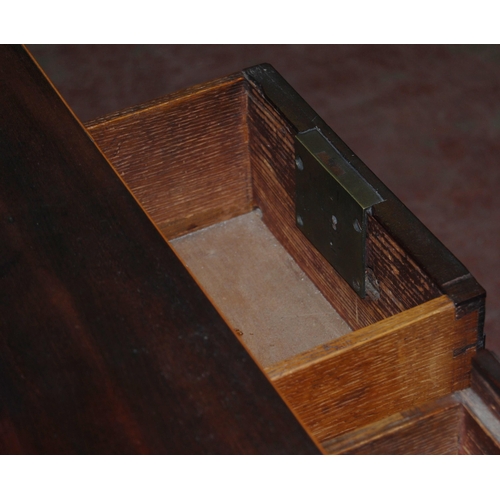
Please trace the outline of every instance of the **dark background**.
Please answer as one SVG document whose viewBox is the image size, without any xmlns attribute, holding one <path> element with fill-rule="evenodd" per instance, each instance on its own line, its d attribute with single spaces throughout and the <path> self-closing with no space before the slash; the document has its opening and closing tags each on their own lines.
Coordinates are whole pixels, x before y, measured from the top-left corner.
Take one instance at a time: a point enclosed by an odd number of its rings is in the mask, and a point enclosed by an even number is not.
<svg viewBox="0 0 500 500">
<path fill-rule="evenodd" d="M 500 249 L 500 203 L 500 50 L 500 46 L 432 46 L 258 45 L 188 45 L 125 45 L 115 46 L 27 45 L 29 49 L 79 118 L 83 121 L 264 62 L 270 62 L 361 158 L 466 266 L 487 291 L 486 324 L 487 346 L 500 355 L 500 276 L 496 267 Z"/>
</svg>

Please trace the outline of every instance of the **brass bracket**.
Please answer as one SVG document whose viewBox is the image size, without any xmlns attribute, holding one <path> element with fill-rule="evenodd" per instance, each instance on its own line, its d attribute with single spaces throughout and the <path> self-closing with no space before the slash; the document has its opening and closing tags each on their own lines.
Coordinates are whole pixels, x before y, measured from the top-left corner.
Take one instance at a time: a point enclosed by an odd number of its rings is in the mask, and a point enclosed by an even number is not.
<svg viewBox="0 0 500 500">
<path fill-rule="evenodd" d="M 306 237 L 357 293 L 363 299 L 366 294 L 366 250 L 367 216 L 372 206 L 385 200 L 380 195 L 339 152 L 326 138 L 317 127 L 295 135 L 296 169 L 296 223 Z"/>
</svg>

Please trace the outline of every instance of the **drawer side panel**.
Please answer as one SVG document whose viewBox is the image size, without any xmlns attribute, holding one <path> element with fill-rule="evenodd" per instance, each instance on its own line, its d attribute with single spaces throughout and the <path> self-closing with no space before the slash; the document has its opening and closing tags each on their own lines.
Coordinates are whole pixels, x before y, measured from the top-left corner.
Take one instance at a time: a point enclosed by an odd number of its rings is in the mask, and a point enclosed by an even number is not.
<svg viewBox="0 0 500 500">
<path fill-rule="evenodd" d="M 472 313 L 459 320 L 455 320 L 455 310 L 452 301 L 446 297 L 441 297 L 420 306 L 350 334 L 268 369 L 268 374 L 280 392 L 315 436 L 321 442 L 357 428 L 464 388 L 469 386 L 470 366 L 473 349 L 462 351 L 461 348 L 474 342 L 476 337 L 477 314 Z"/>
<path fill-rule="evenodd" d="M 248 111 L 249 143 L 254 202 L 263 212 L 263 219 L 270 230 L 330 302 L 353 329 L 361 328 L 370 324 L 416 306 L 440 295 L 439 291 L 429 278 L 380 226 L 374 219 L 370 218 L 367 248 L 370 277 L 376 290 L 376 295 L 364 299 L 360 298 L 298 229 L 295 218 L 295 176 L 294 127 L 256 88 L 249 84 Z"/>
<path fill-rule="evenodd" d="M 251 209 L 251 191 L 246 124 L 246 101 L 243 83 L 240 75 L 223 79 L 182 92 L 86 124 L 88 130 L 101 149 L 146 211 L 167 238 L 174 238 L 195 230 L 247 212 Z"/>
</svg>

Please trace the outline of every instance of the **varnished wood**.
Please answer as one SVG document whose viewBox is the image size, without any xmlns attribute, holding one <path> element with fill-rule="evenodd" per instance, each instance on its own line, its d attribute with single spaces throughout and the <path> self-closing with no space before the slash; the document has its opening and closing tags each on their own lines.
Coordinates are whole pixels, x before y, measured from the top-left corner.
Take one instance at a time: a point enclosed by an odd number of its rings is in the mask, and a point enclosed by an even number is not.
<svg viewBox="0 0 500 500">
<path fill-rule="evenodd" d="M 252 79 L 245 89 L 240 77 L 233 76 L 136 109 L 132 109 L 87 125 L 105 152 L 119 168 L 124 179 L 166 237 L 173 237 L 250 210 L 252 204 L 262 209 L 267 226 L 323 294 L 353 329 L 361 328 L 435 298 L 445 291 L 450 293 L 457 306 L 457 317 L 472 312 L 477 312 L 476 340 L 456 348 L 463 352 L 483 342 L 484 293 L 451 255 L 430 237 L 424 228 L 408 216 L 403 228 L 379 215 L 386 213 L 380 208 L 378 217 L 369 217 L 367 253 L 370 280 L 376 292 L 364 300 L 360 299 L 315 249 L 296 227 L 294 212 L 294 162 L 293 137 L 298 127 L 304 127 L 308 120 L 322 124 L 307 105 L 293 96 L 296 105 L 290 114 L 275 106 L 269 96 L 281 104 L 283 97 L 253 84 Z M 414 235 L 410 241 L 428 242 L 426 248 L 452 267 L 458 278 L 450 279 L 451 274 L 439 275 L 441 281 L 432 279 L 434 267 L 429 271 L 417 263 L 414 256 L 421 257 L 422 251 L 412 249 L 407 240 L 398 236 L 406 231 Z M 181 144 L 193 145 L 192 132 L 204 131 L 210 139 L 209 154 L 214 170 L 186 148 L 166 142 L 163 130 L 175 130 Z M 226 112 L 240 118 L 228 128 L 223 120 L 214 120 L 212 115 L 220 108 L 223 117 Z M 204 94 L 210 113 L 199 112 L 198 94 Z M 279 89 L 287 99 L 292 91 L 280 80 Z M 174 210 L 168 211 L 162 201 L 168 197 L 174 200 Z M 223 140 L 227 146 L 225 150 L 214 148 L 212 144 Z M 394 204 L 394 196 L 383 186 L 382 193 Z M 232 158 L 223 152 L 235 149 L 239 152 Z M 218 91 L 224 98 L 228 93 L 235 98 L 219 101 Z M 216 195 L 205 186 L 218 185 Z M 186 171 L 185 164 L 190 163 L 191 169 Z M 125 143 L 126 149 L 115 147 Z M 293 113 L 303 116 L 290 118 Z M 405 246 L 399 246 L 398 237 Z"/>
<path fill-rule="evenodd" d="M 293 136 L 306 123 L 324 125 L 318 117 L 293 95 L 294 110 L 283 109 L 282 102 L 290 97 L 292 91 L 280 81 L 279 90 L 269 91 L 250 76 L 245 88 L 247 103 L 237 102 L 236 109 L 246 113 L 244 132 L 248 157 L 242 163 L 252 177 L 242 176 L 245 194 L 240 208 L 233 210 L 233 216 L 250 209 L 249 204 L 261 208 L 266 225 L 323 294 L 357 332 L 269 368 L 268 372 L 281 392 L 318 439 L 323 440 L 465 387 L 469 384 L 470 360 L 476 346 L 481 343 L 484 292 L 451 254 L 403 207 L 403 216 L 397 219 L 378 209 L 368 220 L 368 257 L 369 277 L 377 293 L 361 300 L 326 262 L 296 227 L 294 211 L 295 186 Z M 131 188 L 141 201 L 154 198 L 162 188 L 162 182 L 139 185 L 135 179 L 147 176 L 147 170 L 141 162 L 132 160 L 133 142 L 128 155 L 106 149 L 107 153 L 128 169 Z M 202 197 L 195 200 L 191 192 L 183 192 L 182 168 L 185 156 L 173 154 L 159 169 L 172 169 L 178 173 L 170 179 L 169 189 L 179 189 L 202 214 L 210 201 Z M 104 119 L 98 126 L 105 147 L 119 140 L 121 134 L 133 136 L 138 120 L 126 121 L 136 110 L 121 113 L 124 126 L 119 130 L 110 125 L 115 118 Z M 179 224 L 172 233 L 149 209 L 150 214 L 167 236 L 193 231 L 196 225 L 190 227 L 191 207 L 186 204 L 178 213 Z M 383 193 L 389 205 L 400 210 L 399 201 L 355 158 L 354 163 Z M 147 107 L 157 121 L 150 134 L 155 138 L 161 122 L 168 128 L 172 119 L 170 113 L 156 112 L 154 103 Z M 194 94 L 174 102 L 180 117 L 188 109 Z M 440 273 L 425 255 L 425 250 L 450 268 Z M 349 149 L 326 127 L 327 136 L 345 153 Z M 156 141 L 149 141 L 152 156 L 161 158 L 161 154 L 154 151 Z M 228 83 L 224 80 L 212 83 L 213 88 L 222 87 Z M 199 129 L 210 117 L 201 114 Z M 334 368 L 330 359 L 331 351 L 337 352 Z M 175 121 L 183 138 L 182 121 Z M 229 163 L 222 157 L 223 172 Z M 377 334 L 388 327 L 387 336 Z M 208 218 L 201 226 L 217 220 Z M 241 128 L 236 128 L 236 137 L 241 136 Z M 249 188 L 254 202 L 248 200 Z M 363 335 L 372 340 L 367 344 Z M 450 293 L 450 300 L 442 293 Z M 141 126 L 149 127 L 147 120 Z"/>
<path fill-rule="evenodd" d="M 464 406 L 468 409 L 468 414 L 463 422 L 461 440 L 461 454 L 500 454 L 500 363 L 493 353 L 483 348 L 474 357 L 472 361 L 471 388 L 461 394 Z"/>
<path fill-rule="evenodd" d="M 129 192 L 23 51 L 2 48 L 0 70 L 2 118 L 0 203 L 5 211 L 0 237 L 8 243 L 0 252 L 0 285 L 9 292 L 0 299 L 2 324 L 0 370 L 5 405 L 0 409 L 0 449 L 24 452 L 318 452 L 308 432 L 331 452 L 425 452 L 496 453 L 500 434 L 494 415 L 498 401 L 495 382 L 482 372 L 487 360 L 479 358 L 472 376 L 482 398 L 467 391 L 439 399 L 469 385 L 471 357 L 483 339 L 484 291 L 463 267 L 353 154 L 352 164 L 386 198 L 368 219 L 368 276 L 373 288 L 367 299 L 361 300 L 296 229 L 294 211 L 294 133 L 319 125 L 338 150 L 350 158 L 351 152 L 269 67 L 262 66 L 91 122 L 87 128 L 129 187 Z M 258 205 L 269 228 L 326 297 L 356 331 L 269 367 L 267 374 L 301 421 L 294 418 L 250 357 L 148 218 L 169 239 L 250 211 Z"/>
<path fill-rule="evenodd" d="M 473 389 L 469 388 L 457 394 L 461 401 L 465 411 L 460 430 L 460 445 L 459 454 L 500 454 L 500 421 L 497 416 Z"/>
<path fill-rule="evenodd" d="M 392 415 L 386 418 L 323 443 L 326 452 L 332 454 L 494 454 L 500 454 L 500 423 L 497 418 L 472 389 L 468 388 L 416 408 Z"/>
<path fill-rule="evenodd" d="M 474 391 L 481 397 L 492 411 L 500 418 L 500 363 L 493 353 L 485 349 L 481 349 L 477 354 L 472 361 L 471 386 Z"/>
<path fill-rule="evenodd" d="M 323 258 L 295 226 L 294 205 L 294 175 L 293 126 L 251 85 L 245 89 L 240 77 L 233 76 L 187 92 L 124 111 L 87 124 L 87 128 L 143 206 L 166 236 L 172 238 L 250 210 L 252 205 L 261 208 L 268 227 L 331 303 L 354 329 L 368 325 L 436 297 L 441 293 L 426 274 L 414 261 L 374 219 L 370 219 L 368 246 L 368 264 L 379 292 L 376 300 L 361 300 Z M 178 139 L 172 143 L 165 131 L 175 132 Z M 166 210 L 164 201 L 172 198 L 172 210 Z M 208 153 L 199 154 L 198 147 L 202 144 L 208 148 Z M 205 112 L 201 106 L 202 100 L 207 100 Z"/>
<path fill-rule="evenodd" d="M 195 230 L 249 211 L 252 206 L 246 123 L 246 97 L 242 75 L 235 75 L 175 93 L 160 99 L 101 118 L 86 124 L 88 131 L 158 227 L 167 238 L 174 238 Z"/>
<path fill-rule="evenodd" d="M 1 389 L 0 428 L 0 450 L 4 453 L 313 453 L 319 450 L 190 276 L 139 205 L 22 47 L 0 48 L 0 286 L 0 385 Z"/>
<path fill-rule="evenodd" d="M 485 431 L 477 420 L 473 418 L 468 412 L 464 413 L 463 427 L 461 435 L 461 445 L 459 450 L 459 454 L 464 455 L 496 455 L 500 454 L 500 448 L 497 442 L 489 435 Z"/>
<path fill-rule="evenodd" d="M 387 455 L 414 454 L 459 454 L 460 425 L 464 416 L 464 411 L 459 398 L 449 395 L 438 400 L 391 416 L 323 443 L 325 451 L 330 454 L 383 454 Z"/>
<path fill-rule="evenodd" d="M 402 411 L 428 402 L 469 385 L 470 361 L 473 350 L 454 356 L 455 348 L 475 340 L 477 319 L 472 314 L 456 321 L 454 304 L 446 297 L 441 297 L 370 326 L 353 332 L 317 348 L 271 367 L 267 372 L 276 387 L 301 418 L 308 428 L 321 442 Z"/>
</svg>

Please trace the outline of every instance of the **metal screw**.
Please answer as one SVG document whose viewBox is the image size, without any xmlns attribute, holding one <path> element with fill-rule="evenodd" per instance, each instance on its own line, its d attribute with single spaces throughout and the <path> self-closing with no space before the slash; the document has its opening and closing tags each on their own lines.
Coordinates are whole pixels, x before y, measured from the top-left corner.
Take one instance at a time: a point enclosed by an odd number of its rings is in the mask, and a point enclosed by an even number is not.
<svg viewBox="0 0 500 500">
<path fill-rule="evenodd" d="M 333 230 L 336 230 L 337 229 L 337 225 L 338 221 L 336 217 L 337 216 L 332 215 L 332 226 Z"/>
<path fill-rule="evenodd" d="M 352 282 L 353 287 L 355 290 L 355 291 L 359 292 L 361 288 L 361 285 L 359 279 L 355 278 L 354 278 Z"/>
<path fill-rule="evenodd" d="M 303 171 L 304 169 L 304 165 L 302 160 L 300 156 L 297 156 L 295 160 L 296 166 L 299 171 Z"/>
<path fill-rule="evenodd" d="M 296 219 L 299 226 L 303 226 L 304 222 L 303 224 L 303 220 L 300 215 L 297 215 Z"/>
<path fill-rule="evenodd" d="M 358 232 L 362 232 L 362 228 L 358 220 L 356 219 L 355 218 L 353 225 L 354 229 Z"/>
</svg>

